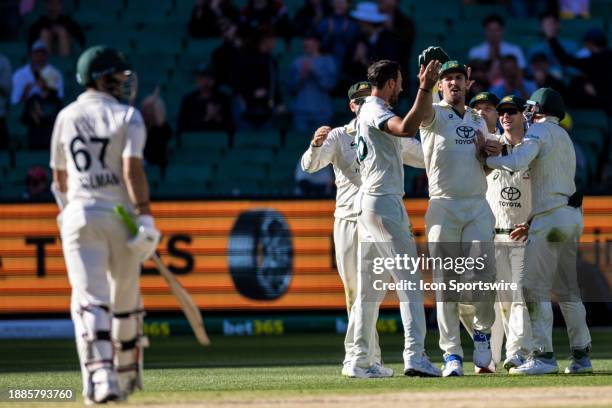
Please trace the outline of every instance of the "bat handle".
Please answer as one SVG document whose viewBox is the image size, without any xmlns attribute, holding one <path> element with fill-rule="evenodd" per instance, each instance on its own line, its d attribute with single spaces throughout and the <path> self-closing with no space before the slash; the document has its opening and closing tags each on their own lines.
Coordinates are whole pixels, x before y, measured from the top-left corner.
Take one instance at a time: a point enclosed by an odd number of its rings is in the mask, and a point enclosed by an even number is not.
<svg viewBox="0 0 612 408">
<path fill-rule="evenodd" d="M 118 214 L 132 235 L 137 235 L 138 231 L 138 227 L 136 223 L 129 213 L 125 209 L 122 205 L 116 205 L 114 208 L 115 213 Z"/>
</svg>

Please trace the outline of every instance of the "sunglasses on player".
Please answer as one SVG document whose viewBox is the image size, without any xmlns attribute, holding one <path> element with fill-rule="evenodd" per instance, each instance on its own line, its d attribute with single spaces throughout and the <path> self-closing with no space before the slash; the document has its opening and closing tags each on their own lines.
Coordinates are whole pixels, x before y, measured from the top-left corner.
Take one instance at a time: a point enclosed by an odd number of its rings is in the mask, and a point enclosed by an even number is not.
<svg viewBox="0 0 612 408">
<path fill-rule="evenodd" d="M 504 108 L 506 109 L 501 109 L 498 111 L 499 115 L 500 116 L 504 116 L 502 115 L 507 114 L 511 116 L 515 115 L 519 113 L 519 110 L 515 108 Z"/>
</svg>

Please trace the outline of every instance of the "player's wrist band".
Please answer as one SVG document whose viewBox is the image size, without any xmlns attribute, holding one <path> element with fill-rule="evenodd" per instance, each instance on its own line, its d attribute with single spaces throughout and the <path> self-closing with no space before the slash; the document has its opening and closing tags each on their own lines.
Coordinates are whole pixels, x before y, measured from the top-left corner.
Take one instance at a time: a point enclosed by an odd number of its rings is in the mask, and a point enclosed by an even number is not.
<svg viewBox="0 0 612 408">
<path fill-rule="evenodd" d="M 431 93 L 431 90 L 423 88 L 419 88 L 419 90 L 427 93 Z"/>
</svg>

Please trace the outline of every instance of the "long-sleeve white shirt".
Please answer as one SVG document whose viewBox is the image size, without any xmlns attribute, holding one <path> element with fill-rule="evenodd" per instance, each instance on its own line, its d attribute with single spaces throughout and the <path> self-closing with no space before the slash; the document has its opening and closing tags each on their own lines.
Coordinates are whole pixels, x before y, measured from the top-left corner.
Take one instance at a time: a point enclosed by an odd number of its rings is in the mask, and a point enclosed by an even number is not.
<svg viewBox="0 0 612 408">
<path fill-rule="evenodd" d="M 574 179 L 576 164 L 575 153 L 572 141 L 566 131 L 559 124 L 559 119 L 552 117 L 546 117 L 544 121 L 532 125 L 527 131 L 526 135 L 521 144 L 517 145 L 512 154 L 505 156 L 489 157 L 486 161 L 487 166 L 494 169 L 501 169 L 511 171 L 518 171 L 530 169 L 532 188 L 532 210 L 530 218 L 553 209 L 567 205 L 568 199 L 576 191 Z"/>
<path fill-rule="evenodd" d="M 344 126 L 332 129 L 323 143 L 320 147 L 310 146 L 303 155 L 301 159 L 301 167 L 306 172 L 313 173 L 332 163 L 335 176 L 335 183 L 337 188 L 335 217 L 355 221 L 357 218 L 357 214 L 353 207 L 353 201 L 361 185 L 360 166 L 356 154 L 356 147 L 354 142 L 355 128 L 355 120 Z M 401 155 L 404 164 L 419 168 L 424 168 L 423 150 L 419 140 L 412 138 L 401 138 Z"/>
</svg>

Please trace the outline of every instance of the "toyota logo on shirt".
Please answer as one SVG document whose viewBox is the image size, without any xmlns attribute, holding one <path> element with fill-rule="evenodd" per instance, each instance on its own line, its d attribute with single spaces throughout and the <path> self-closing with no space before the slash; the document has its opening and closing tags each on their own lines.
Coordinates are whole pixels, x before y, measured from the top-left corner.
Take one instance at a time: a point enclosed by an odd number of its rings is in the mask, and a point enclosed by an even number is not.
<svg viewBox="0 0 612 408">
<path fill-rule="evenodd" d="M 460 138 L 467 139 L 473 138 L 475 134 L 475 129 L 469 126 L 460 126 L 456 128 L 456 133 Z"/>
<path fill-rule="evenodd" d="M 514 201 L 518 200 L 521 196 L 521 193 L 519 189 L 514 187 L 506 187 L 501 190 L 501 197 L 506 200 L 510 201 Z"/>
</svg>

